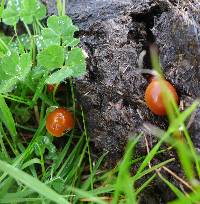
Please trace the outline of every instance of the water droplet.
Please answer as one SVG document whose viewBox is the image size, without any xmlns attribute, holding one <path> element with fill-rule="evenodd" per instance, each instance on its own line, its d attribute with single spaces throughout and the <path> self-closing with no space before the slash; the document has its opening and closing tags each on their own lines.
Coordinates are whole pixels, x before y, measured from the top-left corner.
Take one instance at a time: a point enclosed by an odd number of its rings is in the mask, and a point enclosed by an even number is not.
<svg viewBox="0 0 200 204">
<path fill-rule="evenodd" d="M 11 56 L 11 52 L 9 51 L 7 51 L 7 56 Z"/>
<path fill-rule="evenodd" d="M 49 151 L 52 153 L 55 153 L 56 151 L 56 150 L 55 146 L 52 146 Z"/>
<path fill-rule="evenodd" d="M 50 142 L 48 137 L 44 136 L 46 137 L 43 137 L 43 140 L 44 144 L 48 144 Z"/>
<path fill-rule="evenodd" d="M 17 12 L 18 11 L 20 11 L 21 7 L 20 9 L 20 4 L 19 0 L 15 0 L 15 4 Z"/>
<path fill-rule="evenodd" d="M 16 71 L 19 72 L 21 72 L 22 68 L 21 66 L 17 65 L 16 67 Z"/>
<path fill-rule="evenodd" d="M 64 25 L 64 21 L 62 20 L 58 20 L 58 24 L 60 24 Z"/>
</svg>

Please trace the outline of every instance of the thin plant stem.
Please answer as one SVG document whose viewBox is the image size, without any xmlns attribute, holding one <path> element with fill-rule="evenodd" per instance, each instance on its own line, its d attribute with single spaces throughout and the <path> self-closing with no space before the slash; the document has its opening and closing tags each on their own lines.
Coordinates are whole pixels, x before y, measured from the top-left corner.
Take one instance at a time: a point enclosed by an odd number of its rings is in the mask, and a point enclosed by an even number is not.
<svg viewBox="0 0 200 204">
<path fill-rule="evenodd" d="M 0 132 L 2 133 L 3 137 L 3 139 L 4 137 L 10 147 L 12 151 L 15 155 L 16 157 L 18 155 L 15 149 L 12 145 L 9 139 L 4 131 L 2 124 L 0 122 Z"/>
<path fill-rule="evenodd" d="M 86 139 L 87 147 L 88 151 L 88 155 L 90 167 L 90 174 L 93 175 L 92 161 L 91 156 L 89 142 L 89 140 L 87 132 L 85 118 L 82 107 L 81 106 L 82 118 L 83 118 L 84 132 Z M 93 177 L 91 176 L 90 178 L 91 188 L 93 191 Z"/>
</svg>

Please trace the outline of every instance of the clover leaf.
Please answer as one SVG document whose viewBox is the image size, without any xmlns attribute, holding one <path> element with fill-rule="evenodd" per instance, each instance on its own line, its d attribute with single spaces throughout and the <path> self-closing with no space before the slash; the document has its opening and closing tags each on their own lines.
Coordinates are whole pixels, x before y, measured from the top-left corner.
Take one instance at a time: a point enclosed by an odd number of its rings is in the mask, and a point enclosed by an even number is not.
<svg viewBox="0 0 200 204">
<path fill-rule="evenodd" d="M 7 4 L 6 10 L 5 8 L 2 14 L 4 24 L 15 26 L 19 20 L 20 19 L 27 24 L 31 24 L 32 23 L 34 18 L 39 20 L 43 19 L 46 15 L 46 7 L 42 3 L 37 0 L 9 0 Z"/>
<path fill-rule="evenodd" d="M 38 65 L 43 66 L 48 69 L 53 69 L 58 68 L 63 66 L 64 60 L 64 48 L 60 46 L 56 45 L 52 45 L 50 46 L 39 53 L 37 57 L 38 61 Z"/>
<path fill-rule="evenodd" d="M 16 25 L 19 20 L 20 16 L 21 5 L 21 1 L 19 0 L 9 0 L 6 9 L 4 9 L 2 14 L 3 22 L 8 25 L 12 25 L 12 26 Z"/>
<path fill-rule="evenodd" d="M 37 66 L 53 74 L 47 78 L 46 83 L 58 83 L 69 77 L 78 77 L 84 74 L 86 70 L 85 58 L 81 48 L 75 48 L 80 41 L 80 40 L 74 37 L 74 33 L 79 30 L 73 23 L 69 16 L 53 16 L 48 17 L 46 29 L 42 27 L 41 32 L 37 32 L 37 36 L 33 34 L 33 40 L 36 44 L 37 48 Z M 2 60 L 0 63 L 0 92 L 5 92 L 11 90 L 17 83 L 19 81 L 23 80 L 25 76 L 27 76 L 30 71 L 31 63 L 30 54 L 25 54 L 19 55 L 18 52 L 30 51 L 30 47 L 32 46 L 31 41 L 28 35 L 19 36 L 15 42 L 15 40 L 8 44 L 8 49 L 4 48 L 3 44 L 0 44 L 0 56 L 2 56 Z M 46 7 L 38 0 L 9 0 L 3 14 L 3 19 L 4 23 L 15 26 L 20 19 L 26 24 L 32 24 L 34 19 L 39 20 L 43 19 L 46 14 Z M 5 55 L 9 49 L 11 53 L 10 56 Z M 62 68 L 58 70 L 52 73 L 54 69 Z M 68 47 L 72 48 L 68 51 Z"/>
<path fill-rule="evenodd" d="M 0 31 L 0 40 L 1 38 L 0 43 L 0 58 L 1 58 L 8 52 L 8 48 L 6 47 L 10 47 L 7 45 L 9 45 L 12 39 L 11 37 L 7 36 L 6 36 L 2 33 Z"/>
<path fill-rule="evenodd" d="M 2 59 L 1 63 L 1 67 L 0 72 L 1 70 L 0 79 L 2 80 L 6 80 L 10 78 L 14 75 L 15 76 L 17 71 L 16 70 L 17 68 L 16 67 L 19 62 L 19 57 L 17 53 L 12 53 L 9 57 L 9 54 Z"/>
<path fill-rule="evenodd" d="M 12 88 L 16 85 L 18 81 L 22 81 L 25 79 L 29 72 L 31 68 L 31 58 L 29 54 L 27 53 L 22 54 L 21 56 L 19 55 L 15 52 L 16 53 L 12 53 L 3 57 L 1 62 L 0 65 L 0 92 L 2 93 L 6 93 L 12 90 Z"/>
<path fill-rule="evenodd" d="M 45 151 L 47 151 L 46 160 L 48 156 L 48 159 L 56 159 L 57 157 L 55 144 L 54 146 L 52 137 L 42 136 L 38 136 L 34 144 L 34 149 L 37 156 L 42 155 L 40 154 L 44 154 Z"/>
<path fill-rule="evenodd" d="M 78 31 L 78 28 L 77 27 L 73 25 L 71 18 L 67 16 L 58 16 L 52 15 L 54 16 L 49 17 L 47 22 L 48 28 L 52 29 L 53 31 L 64 38 L 66 36 L 73 36 L 75 31 Z"/>
<path fill-rule="evenodd" d="M 73 77 L 78 77 L 84 74 L 85 74 L 86 70 L 86 67 L 85 58 L 81 48 L 74 48 L 70 51 L 69 51 L 66 59 L 65 66 L 73 70 Z"/>
<path fill-rule="evenodd" d="M 21 47 L 21 50 L 27 49 L 25 50 L 30 50 L 31 46 L 31 41 L 30 37 L 26 34 L 21 34 L 23 35 L 18 36 L 18 40 L 14 40 L 12 41 L 8 44 L 9 48 L 13 51 L 19 52 L 20 50 Z"/>
<path fill-rule="evenodd" d="M 31 69 L 31 65 L 32 65 L 30 54 L 26 53 L 24 53 L 24 55 L 23 53 L 19 59 L 19 62 L 17 66 L 17 73 L 16 77 L 17 76 L 19 80 L 25 80 L 26 76 L 27 76 Z"/>
<path fill-rule="evenodd" d="M 61 40 L 59 35 L 58 35 L 52 30 L 48 28 L 44 28 L 42 31 L 42 35 L 37 37 L 36 40 L 36 44 L 38 49 L 40 50 L 46 48 L 51 45 L 60 45 Z"/>
<path fill-rule="evenodd" d="M 65 66 L 59 70 L 50 75 L 45 82 L 48 84 L 54 84 L 62 82 L 65 78 L 74 77 L 78 77 L 83 75 L 86 71 L 85 57 L 84 56 L 81 48 L 73 48 L 72 50 L 68 52 L 65 63 Z"/>
<path fill-rule="evenodd" d="M 41 35 L 36 38 L 36 43 L 38 50 L 41 50 L 47 48 L 48 46 L 55 45 L 60 45 L 73 47 L 77 45 L 80 41 L 79 39 L 75 38 L 74 37 L 74 32 L 78 30 L 78 28 L 77 27 L 73 25 L 71 18 L 67 16 L 58 16 L 52 15 L 54 16 L 49 17 L 47 23 L 48 28 L 43 28 L 41 32 Z"/>
<path fill-rule="evenodd" d="M 72 36 L 65 36 L 64 39 L 63 45 L 71 47 L 73 47 L 79 44 L 80 42 L 80 40 L 76 38 L 75 38 Z"/>
<path fill-rule="evenodd" d="M 23 20 L 26 24 L 30 24 L 32 23 L 34 18 L 38 19 L 39 20 L 43 19 L 46 15 L 46 9 L 45 5 L 44 5 L 37 0 L 24 0 L 22 1 L 23 7 L 20 15 L 22 22 Z"/>
<path fill-rule="evenodd" d="M 56 84 L 62 82 L 65 78 L 70 77 L 74 76 L 73 75 L 73 70 L 69 68 L 64 68 L 66 67 L 62 68 L 59 70 L 55 72 L 51 75 L 49 76 L 45 82 L 48 84 Z"/>
</svg>

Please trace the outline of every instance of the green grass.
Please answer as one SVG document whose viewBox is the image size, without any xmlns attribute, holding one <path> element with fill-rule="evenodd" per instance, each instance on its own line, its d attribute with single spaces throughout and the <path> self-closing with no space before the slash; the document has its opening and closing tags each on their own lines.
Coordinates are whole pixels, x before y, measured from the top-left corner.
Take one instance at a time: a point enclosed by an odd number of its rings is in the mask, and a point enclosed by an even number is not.
<svg viewBox="0 0 200 204">
<path fill-rule="evenodd" d="M 132 204 L 139 202 L 141 194 L 147 188 L 157 179 L 161 179 L 171 190 L 176 195 L 177 199 L 171 202 L 176 204 L 183 203 L 196 203 L 200 202 L 200 185 L 199 181 L 200 173 L 200 156 L 196 151 L 186 127 L 185 122 L 195 110 L 199 104 L 196 100 L 188 109 L 181 113 L 171 97 L 171 101 L 167 106 L 168 112 L 169 126 L 167 130 L 162 130 L 151 125 L 151 134 L 158 138 L 158 143 L 153 146 L 149 151 L 147 145 L 147 154 L 136 157 L 134 151 L 137 147 L 137 143 L 145 135 L 133 135 L 127 143 L 127 147 L 123 157 L 113 169 L 105 169 L 103 165 L 108 152 L 102 153 L 98 159 L 93 159 L 91 151 L 90 138 L 87 132 L 87 128 L 86 117 L 82 108 L 77 109 L 76 99 L 74 91 L 74 84 L 72 79 L 65 80 L 66 83 L 62 83 L 64 90 L 63 92 L 59 90 L 58 85 L 52 94 L 47 92 L 46 81 L 51 72 L 36 65 L 36 50 L 35 37 L 40 34 L 44 26 L 39 20 L 39 16 L 35 16 L 33 23 L 33 31 L 25 24 L 29 37 L 30 54 L 32 61 L 32 66 L 30 74 L 24 79 L 18 82 L 12 91 L 4 92 L 0 93 L 0 203 L 43 203 L 47 204 L 54 203 L 97 203 L 102 204 L 111 203 L 115 204 L 119 203 Z M 45 129 L 46 113 L 54 106 L 60 106 L 68 107 L 72 111 L 76 117 L 76 128 L 69 133 L 65 134 L 63 138 L 53 138 Z M 179 183 L 185 187 L 186 191 L 184 191 L 177 185 L 166 178 L 164 172 L 166 166 L 172 163 L 180 162 L 183 168 L 179 170 L 185 173 L 184 178 L 178 178 L 173 171 L 170 175 Z M 4 35 L 0 41 L 0 61 L 10 48 L 10 43 L 13 41 Z M 172 157 L 155 164 L 154 160 L 164 152 L 168 153 L 173 150 L 177 152 L 178 158 Z M 159 60 L 152 50 L 152 62 L 156 71 L 162 75 Z M 65 1 L 57 0 L 57 6 L 59 15 L 64 16 Z M 20 36 L 17 36 L 18 46 L 21 53 L 19 58 L 26 48 L 27 44 L 21 43 Z M 4 1 L 1 2 L 0 16 L 2 16 Z M 13 83 L 13 77 L 9 82 L 7 88 Z M 173 135 L 178 133 L 182 136 L 178 138 Z M 133 172 L 131 168 L 137 166 L 137 170 Z M 44 63 L 50 64 L 43 55 L 45 59 Z M 9 17 L 6 21 L 10 22 Z M 6 62 L 10 60 L 6 58 Z"/>
</svg>

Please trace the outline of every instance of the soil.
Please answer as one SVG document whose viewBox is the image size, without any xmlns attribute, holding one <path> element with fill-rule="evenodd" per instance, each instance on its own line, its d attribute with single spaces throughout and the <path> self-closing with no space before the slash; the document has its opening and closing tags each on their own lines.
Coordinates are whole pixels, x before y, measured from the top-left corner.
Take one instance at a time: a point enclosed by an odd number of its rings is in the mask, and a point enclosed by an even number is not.
<svg viewBox="0 0 200 204">
<path fill-rule="evenodd" d="M 93 151 L 96 155 L 103 152 L 108 152 L 107 161 L 107 167 L 112 166 L 121 158 L 128 139 L 142 133 L 148 140 L 150 148 L 157 142 L 157 138 L 152 135 L 143 126 L 147 122 L 163 129 L 167 129 L 168 123 L 166 118 L 156 116 L 149 111 L 144 102 L 144 92 L 148 82 L 145 76 L 141 75 L 138 60 L 142 51 L 146 50 L 147 54 L 143 60 L 143 67 L 147 69 L 152 69 L 149 57 L 149 49 L 150 45 L 155 44 L 159 49 L 160 57 L 164 75 L 176 88 L 180 98 L 181 109 L 184 110 L 196 99 L 200 97 L 200 5 L 199 0 L 181 0 L 183 1 L 170 0 L 69 0 L 67 4 L 68 14 L 72 17 L 73 21 L 81 30 L 76 34 L 81 40 L 81 46 L 87 53 L 89 57 L 87 61 L 87 74 L 76 81 L 76 87 L 78 99 L 83 106 L 86 114 L 88 126 L 88 132 L 94 145 L 92 147 Z M 166 186 L 158 180 L 146 189 L 140 199 L 140 203 L 165 203 L 175 197 Z M 192 116 L 188 125 L 192 139 L 197 150 L 200 151 L 200 107 Z M 143 136 L 137 147 L 136 154 L 141 155 L 146 154 L 146 146 Z M 181 174 L 179 163 L 175 162 L 169 166 L 176 174 Z M 157 158 L 158 162 L 174 156 L 174 152 L 164 154 Z M 49 14 L 56 13 L 55 2 L 48 3 L 49 9 Z M 167 178 L 173 181 L 173 178 L 166 174 Z M 180 185 L 174 181 L 175 185 Z"/>
</svg>

